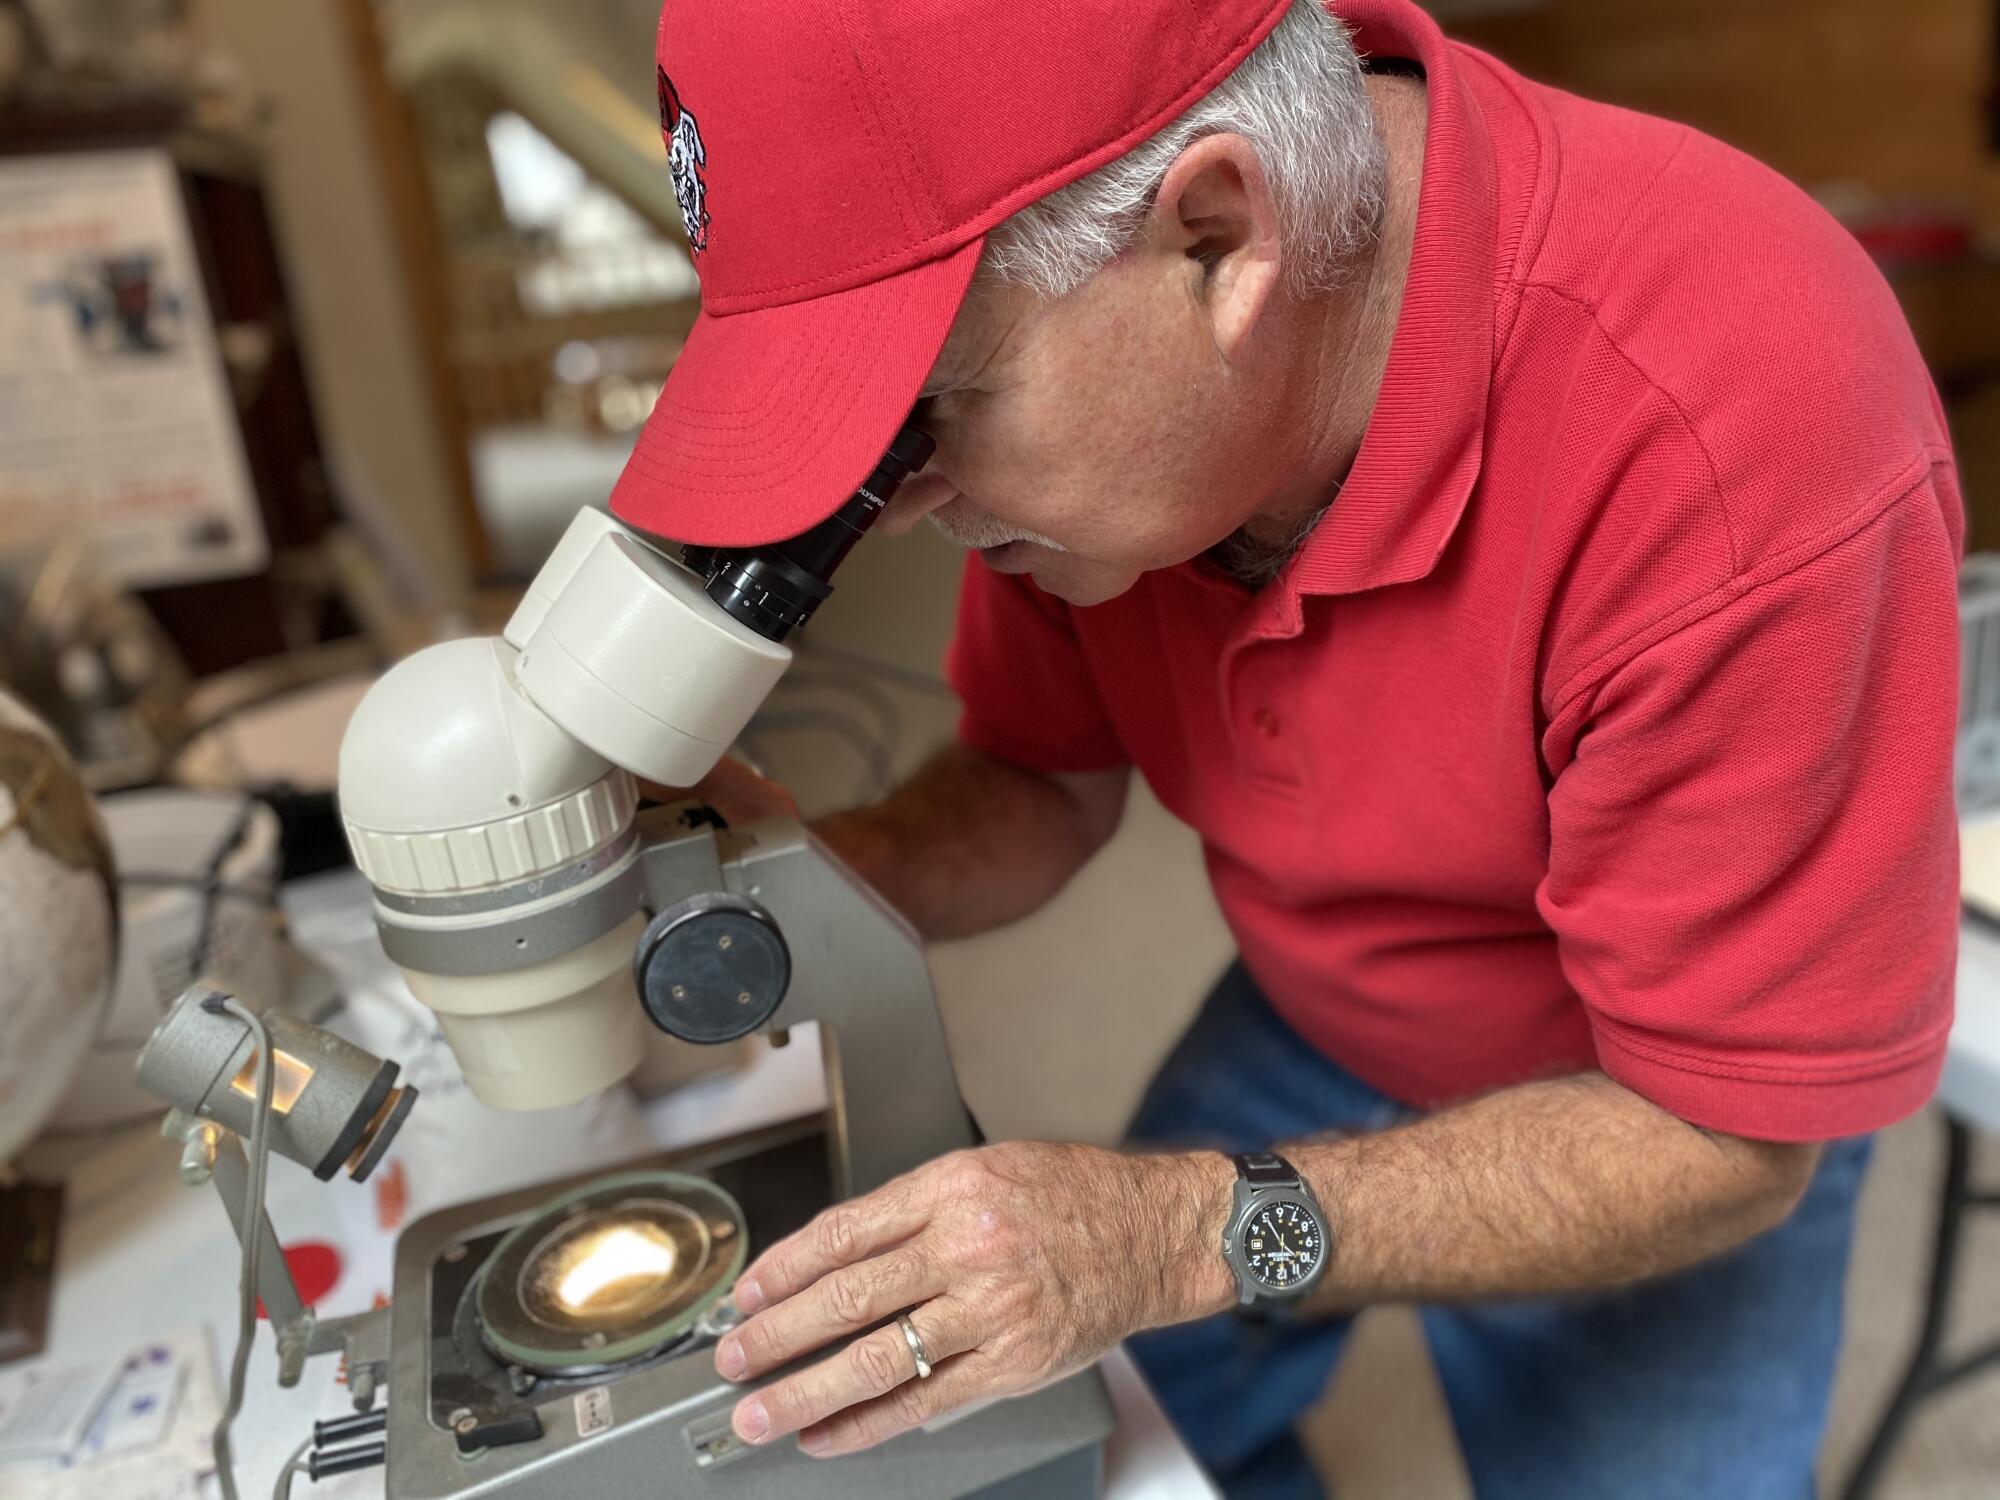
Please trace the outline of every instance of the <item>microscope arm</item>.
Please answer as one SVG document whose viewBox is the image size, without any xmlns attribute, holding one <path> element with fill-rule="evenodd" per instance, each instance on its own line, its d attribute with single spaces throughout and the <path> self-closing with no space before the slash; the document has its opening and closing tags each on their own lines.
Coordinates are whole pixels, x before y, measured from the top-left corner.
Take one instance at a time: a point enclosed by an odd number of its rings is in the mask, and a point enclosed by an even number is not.
<svg viewBox="0 0 2000 1500">
<path fill-rule="evenodd" d="M 903 918 L 799 824 L 789 821 L 760 824 L 748 831 L 726 874 L 733 887 L 752 893 L 770 909 L 801 962 L 778 1024 L 819 1021 L 824 1035 L 829 1106 L 849 1179 L 836 1184 L 842 1196 L 863 1192 L 940 1155 L 974 1145 L 979 1137 L 960 1094 L 919 937 Z"/>
<path fill-rule="evenodd" d="M 869 1190 L 937 1156 L 976 1144 L 978 1135 L 961 1099 L 919 937 L 907 923 L 799 823 L 782 818 L 720 833 L 642 826 L 648 905 L 664 913 L 693 897 L 723 891 L 755 903 L 774 923 L 791 955 L 790 986 L 766 1024 L 777 1030 L 816 1020 L 821 1027 L 837 1193 L 844 1197 Z"/>
</svg>

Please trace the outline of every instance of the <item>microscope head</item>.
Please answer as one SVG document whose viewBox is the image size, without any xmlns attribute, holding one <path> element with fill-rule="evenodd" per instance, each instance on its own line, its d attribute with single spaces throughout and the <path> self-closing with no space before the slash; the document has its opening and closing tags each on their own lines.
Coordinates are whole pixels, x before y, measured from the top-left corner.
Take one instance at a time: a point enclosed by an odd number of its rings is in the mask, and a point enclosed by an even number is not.
<svg viewBox="0 0 2000 1500">
<path fill-rule="evenodd" d="M 831 591 L 830 576 L 904 479 L 929 459 L 931 439 L 907 427 L 874 473 L 837 513 L 803 535 L 762 548 L 689 550 L 685 565 L 598 511 L 576 516 L 499 639 L 458 640 L 431 647 L 399 663 L 372 688 L 352 718 L 339 753 L 340 808 L 356 864 L 374 888 L 377 928 L 419 999 L 435 1010 L 474 1094 L 489 1104 L 529 1110 L 575 1102 L 620 1079 L 639 1063 L 646 1020 L 633 986 L 631 959 L 647 921 L 638 864 L 636 775 L 670 786 L 695 785 L 727 751 L 791 662 L 785 639 Z"/>
</svg>

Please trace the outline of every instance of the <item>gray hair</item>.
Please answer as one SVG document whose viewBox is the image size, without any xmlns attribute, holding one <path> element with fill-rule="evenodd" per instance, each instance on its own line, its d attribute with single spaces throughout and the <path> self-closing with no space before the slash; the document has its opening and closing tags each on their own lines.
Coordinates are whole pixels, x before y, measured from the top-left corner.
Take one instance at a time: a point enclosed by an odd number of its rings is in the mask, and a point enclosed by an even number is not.
<svg viewBox="0 0 2000 1500">
<path fill-rule="evenodd" d="M 1299 297 L 1334 289 L 1375 234 L 1382 208 L 1386 164 L 1349 30 L 1317 0 L 1295 0 L 1274 29 L 1219 86 L 1159 134 L 1090 174 L 1019 211 L 989 233 L 981 274 L 1030 287 L 1045 298 L 1061 297 L 1084 284 L 1134 243 L 1172 163 L 1197 139 L 1221 133 L 1239 133 L 1255 145 L 1278 206 L 1289 291 Z"/>
</svg>

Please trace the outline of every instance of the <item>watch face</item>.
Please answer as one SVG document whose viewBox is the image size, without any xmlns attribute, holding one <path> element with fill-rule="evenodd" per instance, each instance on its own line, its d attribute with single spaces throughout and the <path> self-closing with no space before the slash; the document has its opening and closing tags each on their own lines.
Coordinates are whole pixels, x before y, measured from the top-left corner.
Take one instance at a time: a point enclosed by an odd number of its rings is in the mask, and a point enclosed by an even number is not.
<svg viewBox="0 0 2000 1500">
<path fill-rule="evenodd" d="M 1243 1259 L 1253 1277 L 1264 1287 L 1277 1292 L 1292 1290 L 1308 1280 L 1319 1267 L 1325 1250 L 1319 1222 L 1300 1203 L 1280 1202 L 1256 1210 L 1242 1229 Z"/>
</svg>

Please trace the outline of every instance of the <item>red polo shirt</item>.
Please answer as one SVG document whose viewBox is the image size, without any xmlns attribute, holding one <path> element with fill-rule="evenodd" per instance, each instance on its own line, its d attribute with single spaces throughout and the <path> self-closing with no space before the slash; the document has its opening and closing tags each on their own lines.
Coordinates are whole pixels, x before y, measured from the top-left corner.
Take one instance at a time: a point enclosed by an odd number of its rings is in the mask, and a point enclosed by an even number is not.
<svg viewBox="0 0 2000 1500">
<path fill-rule="evenodd" d="M 1537 1077 L 1598 1068 L 1687 1121 L 1758 1138 L 1825 1139 L 1881 1126 L 1917 1108 L 1934 1087 L 1951 1018 L 1957 899 L 1951 772 L 1957 689 L 1955 573 L 1963 515 L 1941 410 L 1892 296 L 1858 247 L 1807 198 L 1768 170 L 1696 132 L 1543 88 L 1454 43 L 1405 0 L 1341 0 L 1367 55 L 1419 59 L 1429 77 L 1429 129 L 1413 262 L 1381 394 L 1352 473 L 1288 572 L 1254 598 L 1201 561 L 1153 573 L 1117 601 L 1079 610 L 972 562 L 951 661 L 969 744 L 1050 772 L 1136 765 L 1168 808 L 1200 832 L 1219 903 L 1257 980 L 1304 1038 L 1389 1095 L 1426 1107 Z"/>
</svg>

